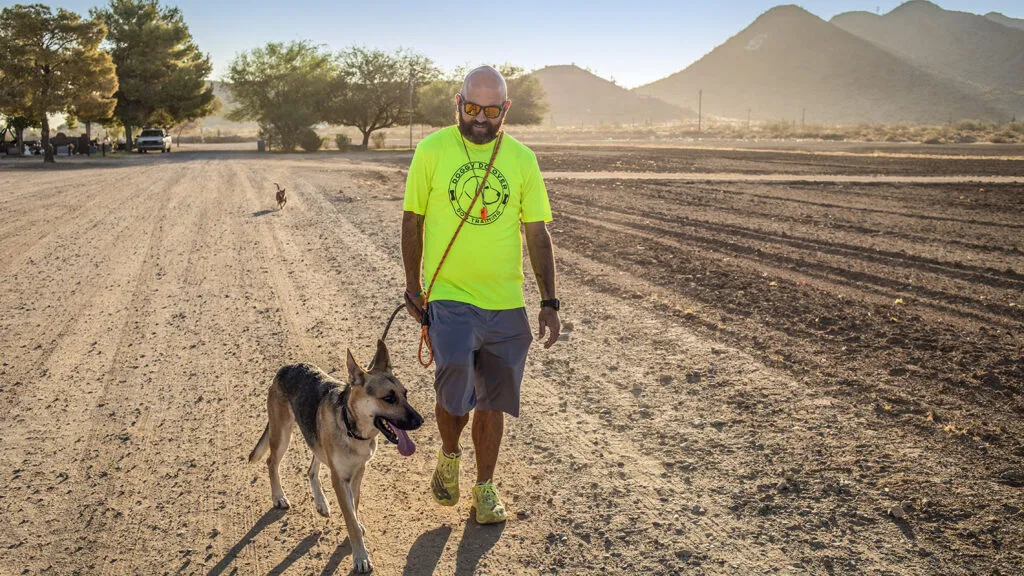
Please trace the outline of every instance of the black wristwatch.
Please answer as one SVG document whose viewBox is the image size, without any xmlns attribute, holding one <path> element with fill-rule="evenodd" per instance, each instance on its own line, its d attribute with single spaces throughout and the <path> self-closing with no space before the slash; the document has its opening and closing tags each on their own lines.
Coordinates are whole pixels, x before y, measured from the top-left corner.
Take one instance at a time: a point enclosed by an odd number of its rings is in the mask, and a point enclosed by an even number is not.
<svg viewBox="0 0 1024 576">
<path fill-rule="evenodd" d="M 545 300 L 541 300 L 541 308 L 547 307 L 551 307 L 556 311 L 560 311 L 560 301 L 556 298 L 557 299 Z"/>
</svg>

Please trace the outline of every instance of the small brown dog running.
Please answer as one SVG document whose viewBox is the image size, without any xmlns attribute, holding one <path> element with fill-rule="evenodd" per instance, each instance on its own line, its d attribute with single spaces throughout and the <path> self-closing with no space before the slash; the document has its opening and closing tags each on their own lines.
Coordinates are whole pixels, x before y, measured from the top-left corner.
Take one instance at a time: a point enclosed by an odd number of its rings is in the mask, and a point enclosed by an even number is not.
<svg viewBox="0 0 1024 576">
<path fill-rule="evenodd" d="M 276 200 L 278 204 L 278 210 L 282 209 L 287 202 L 286 189 L 280 187 L 279 183 L 274 183 L 277 188 L 276 196 Z"/>
</svg>

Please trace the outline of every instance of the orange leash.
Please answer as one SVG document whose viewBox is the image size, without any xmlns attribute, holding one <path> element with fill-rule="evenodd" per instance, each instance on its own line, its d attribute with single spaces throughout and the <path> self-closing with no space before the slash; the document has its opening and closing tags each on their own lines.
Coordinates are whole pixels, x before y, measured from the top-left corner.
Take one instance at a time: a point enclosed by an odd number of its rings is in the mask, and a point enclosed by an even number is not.
<svg viewBox="0 0 1024 576">
<path fill-rule="evenodd" d="M 498 135 L 490 160 L 486 168 L 485 173 L 468 208 L 465 212 L 459 224 L 441 258 L 424 295 L 423 322 L 421 329 L 421 337 L 418 350 L 418 359 L 421 365 L 426 368 L 433 364 L 434 358 L 432 347 L 429 336 L 429 324 L 427 312 L 431 292 L 440 270 L 448 255 L 458 235 L 486 185 L 486 181 L 492 169 L 503 138 L 503 130 Z M 424 345 L 427 351 L 427 360 L 424 360 Z"/>
</svg>

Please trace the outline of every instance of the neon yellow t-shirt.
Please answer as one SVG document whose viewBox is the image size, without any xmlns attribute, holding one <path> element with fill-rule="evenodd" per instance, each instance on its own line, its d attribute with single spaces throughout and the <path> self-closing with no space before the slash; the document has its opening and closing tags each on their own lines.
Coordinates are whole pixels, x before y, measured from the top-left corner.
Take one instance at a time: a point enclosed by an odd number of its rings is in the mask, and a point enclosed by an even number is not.
<svg viewBox="0 0 1024 576">
<path fill-rule="evenodd" d="M 430 300 L 452 300 L 470 304 L 486 310 L 504 310 L 524 307 L 521 222 L 551 222 L 550 204 L 535 155 L 526 146 L 505 134 L 486 186 L 454 243 L 431 291 Z M 484 174 L 497 139 L 488 144 L 477 145 L 463 138 L 457 126 L 453 125 L 428 136 L 418 144 L 408 174 L 403 210 L 424 215 L 424 288 L 427 288 L 442 255 L 470 204 Z"/>
</svg>

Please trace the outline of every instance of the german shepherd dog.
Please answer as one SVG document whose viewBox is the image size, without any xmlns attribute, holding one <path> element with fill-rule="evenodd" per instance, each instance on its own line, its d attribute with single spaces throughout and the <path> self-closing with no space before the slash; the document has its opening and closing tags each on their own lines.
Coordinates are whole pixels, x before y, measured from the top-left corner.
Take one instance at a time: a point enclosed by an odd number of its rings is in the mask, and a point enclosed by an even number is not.
<svg viewBox="0 0 1024 576">
<path fill-rule="evenodd" d="M 278 210 L 282 209 L 287 202 L 286 189 L 280 187 L 279 183 L 274 183 L 277 188 L 276 196 L 276 200 L 278 205 Z"/>
<path fill-rule="evenodd" d="M 414 454 L 415 446 L 406 431 L 419 429 L 424 419 L 408 402 L 406 389 L 394 375 L 386 346 L 380 339 L 369 371 L 363 369 L 353 358 L 351 351 L 347 353 L 348 384 L 343 384 L 310 364 L 286 365 L 279 370 L 270 386 L 267 400 L 269 421 L 261 437 L 249 456 L 250 464 L 262 459 L 269 449 L 268 467 L 274 508 L 288 509 L 290 505 L 280 482 L 279 465 L 289 444 L 295 421 L 313 454 L 308 476 L 317 512 L 326 517 L 330 515 L 330 508 L 322 490 L 318 473 L 322 462 L 329 468 L 333 487 L 344 518 L 353 552 L 354 569 L 358 573 L 371 572 L 372 566 L 363 539 L 365 530 L 357 516 L 360 498 L 360 489 L 366 465 L 376 450 L 378 432 L 397 446 L 403 456 Z"/>
</svg>

